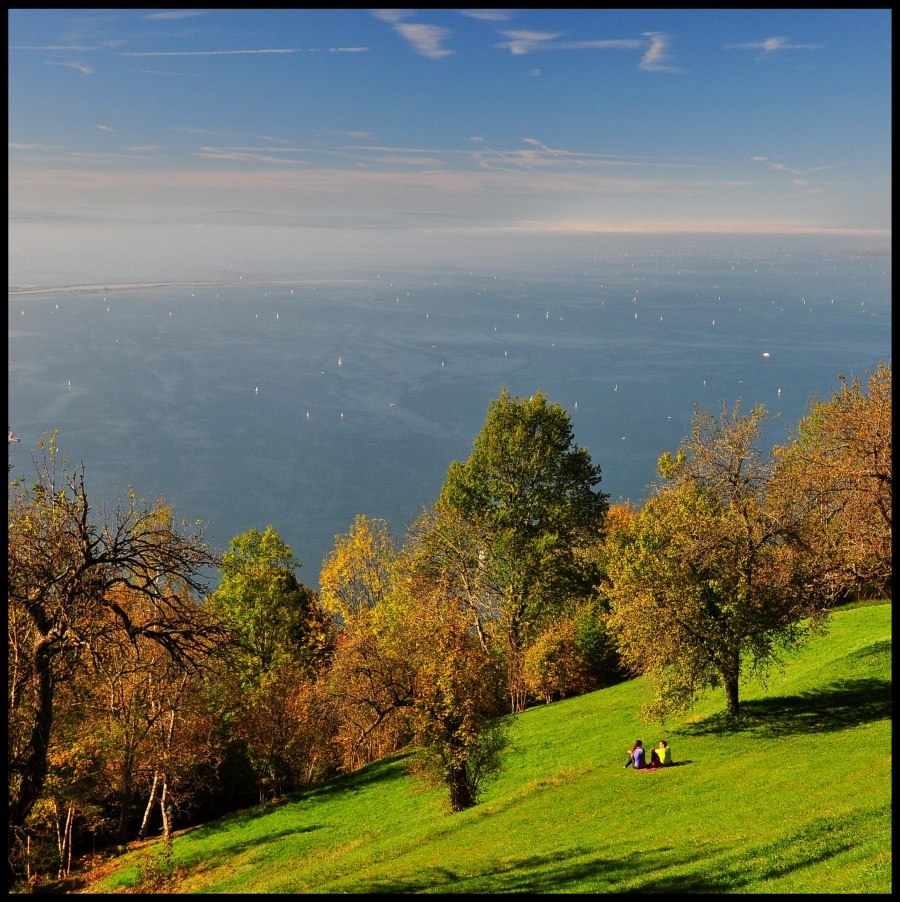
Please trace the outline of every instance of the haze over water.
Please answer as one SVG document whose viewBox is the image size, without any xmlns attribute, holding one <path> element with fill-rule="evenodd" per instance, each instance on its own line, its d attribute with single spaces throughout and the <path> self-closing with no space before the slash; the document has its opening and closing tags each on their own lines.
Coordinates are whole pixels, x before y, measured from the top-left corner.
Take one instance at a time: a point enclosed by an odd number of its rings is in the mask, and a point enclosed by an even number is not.
<svg viewBox="0 0 900 902">
<path fill-rule="evenodd" d="M 161 275 L 157 283 L 125 286 L 122 275 L 86 290 L 55 284 L 9 292 L 9 424 L 22 441 L 8 446 L 14 472 L 31 477 L 30 452 L 43 432 L 58 429 L 61 453 L 84 464 L 93 504 L 108 504 L 131 484 L 140 497 L 164 496 L 180 518 L 205 520 L 209 540 L 222 549 L 238 533 L 272 524 L 304 564 L 300 580 L 317 587 L 321 561 L 358 512 L 387 519 L 396 535 L 438 494 L 451 461 L 467 459 L 491 401 L 505 387 L 523 397 L 541 389 L 572 416 L 575 438 L 603 469 L 602 491 L 640 503 L 648 494 L 659 454 L 676 448 L 689 427 L 695 404 L 716 414 L 724 403 L 764 404 L 774 419 L 765 432 L 766 448 L 783 440 L 806 410 L 811 395 L 829 396 L 840 372 L 851 379 L 891 357 L 891 263 L 889 239 L 724 235 L 520 235 L 429 251 L 411 235 L 406 256 L 371 252 L 237 268 Z"/>
</svg>

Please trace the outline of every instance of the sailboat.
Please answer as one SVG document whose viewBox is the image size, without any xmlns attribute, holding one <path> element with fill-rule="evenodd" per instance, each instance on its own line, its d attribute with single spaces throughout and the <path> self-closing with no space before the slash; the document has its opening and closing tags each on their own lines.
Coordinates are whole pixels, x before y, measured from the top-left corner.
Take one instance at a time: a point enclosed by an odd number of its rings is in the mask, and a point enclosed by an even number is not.
<svg viewBox="0 0 900 902">
<path fill-rule="evenodd" d="M 338 366 L 342 366 L 343 364 L 343 362 L 342 357 L 339 357 L 338 364 Z"/>
</svg>

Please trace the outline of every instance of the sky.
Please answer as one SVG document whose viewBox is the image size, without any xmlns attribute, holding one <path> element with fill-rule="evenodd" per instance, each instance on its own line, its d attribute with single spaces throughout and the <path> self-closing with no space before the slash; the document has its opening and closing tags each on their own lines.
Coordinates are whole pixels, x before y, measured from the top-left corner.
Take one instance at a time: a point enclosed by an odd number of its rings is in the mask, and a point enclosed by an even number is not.
<svg viewBox="0 0 900 902">
<path fill-rule="evenodd" d="M 886 9 L 610 10 L 537 9 L 87 10 L 9 9 L 8 91 L 10 283 L 108 270 L 156 276 L 190 246 L 210 266 L 242 229 L 289 231 L 298 228 L 636 231 L 891 232 L 891 11 Z M 269 243 L 287 253 L 289 241 Z"/>
</svg>

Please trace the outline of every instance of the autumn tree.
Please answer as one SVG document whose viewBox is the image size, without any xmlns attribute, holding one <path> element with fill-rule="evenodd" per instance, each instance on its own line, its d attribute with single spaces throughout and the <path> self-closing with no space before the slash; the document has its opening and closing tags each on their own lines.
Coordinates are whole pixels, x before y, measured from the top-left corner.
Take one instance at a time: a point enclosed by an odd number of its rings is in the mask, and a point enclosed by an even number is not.
<svg viewBox="0 0 900 902">
<path fill-rule="evenodd" d="M 299 761 L 294 737 L 308 717 L 303 703 L 313 704 L 313 695 L 298 703 L 298 693 L 311 693 L 311 688 L 330 656 L 334 637 L 329 617 L 319 604 L 317 593 L 300 583 L 294 571 L 302 566 L 271 525 L 263 533 L 254 528 L 233 539 L 223 556 L 221 584 L 206 602 L 210 612 L 224 627 L 231 640 L 226 658 L 231 688 L 217 690 L 232 719 L 258 781 L 260 799 L 305 785 L 310 763 Z M 322 735 L 323 747 L 312 752 L 320 763 L 331 736 Z"/>
<path fill-rule="evenodd" d="M 562 617 L 545 628 L 525 652 L 524 670 L 526 685 L 532 695 L 548 703 L 571 694 L 581 694 L 613 683 L 620 679 L 619 662 L 612 639 L 608 633 L 605 614 L 598 600 L 594 598 L 579 603 L 572 614 Z"/>
<path fill-rule="evenodd" d="M 839 377 L 840 387 L 826 400 L 811 399 L 807 415 L 801 420 L 789 444 L 778 450 L 779 466 L 776 475 L 782 491 L 795 504 L 804 504 L 818 512 L 818 540 L 824 554 L 831 556 L 848 591 L 890 591 L 892 569 L 892 363 L 883 361 L 866 379 Z"/>
<path fill-rule="evenodd" d="M 475 629 L 485 642 L 499 642 L 506 662 L 509 700 L 512 712 L 523 711 L 528 694 L 522 667 L 526 648 L 543 628 L 553 621 L 572 598 L 589 595 L 596 579 L 588 557 L 578 552 L 600 532 L 608 504 L 606 495 L 595 489 L 601 480 L 600 467 L 592 464 L 588 451 L 575 443 L 569 414 L 540 392 L 529 398 L 512 397 L 506 388 L 489 406 L 486 420 L 467 462 L 452 462 L 437 503 L 416 523 L 414 541 L 420 554 L 431 560 L 432 575 L 444 581 L 452 594 L 468 608 Z"/>
<path fill-rule="evenodd" d="M 97 648 L 101 637 L 113 631 L 134 640 L 141 636 L 158 645 L 173 659 L 190 668 L 219 634 L 197 601 L 206 591 L 204 575 L 219 561 L 198 530 L 176 526 L 170 510 L 161 500 L 149 504 L 129 493 L 108 510 L 95 510 L 88 499 L 83 464 L 71 470 L 57 452 L 54 435 L 40 440 L 35 483 L 27 488 L 22 479 L 14 479 L 8 490 L 8 704 L 10 727 L 8 767 L 9 800 L 8 813 L 10 859 L 12 863 L 20 829 L 41 794 L 47 774 L 56 685 L 66 668 L 83 666 L 87 658 L 83 651 Z M 129 610 L 116 600 L 115 591 L 123 587 L 143 598 L 146 603 Z"/>
<path fill-rule="evenodd" d="M 406 747 L 414 748 L 414 770 L 429 782 L 447 789 L 451 810 L 461 810 L 474 805 L 483 786 L 499 769 L 507 728 L 499 718 L 502 700 L 500 672 L 497 659 L 480 640 L 468 611 L 440 580 L 433 580 L 423 558 L 407 548 L 397 551 L 386 522 L 359 515 L 346 535 L 336 537 L 335 547 L 322 566 L 322 598 L 339 623 L 339 633 L 327 683 L 338 710 L 337 742 L 348 770 Z"/>
<path fill-rule="evenodd" d="M 103 767 L 104 747 L 98 739 L 88 714 L 80 679 L 84 671 L 76 670 L 59 684 L 54 700 L 54 722 L 52 739 L 48 753 L 48 771 L 40 797 L 29 814 L 24 828 L 29 840 L 26 870 L 31 874 L 38 874 L 53 867 L 58 880 L 68 876 L 71 870 L 73 851 L 80 821 L 89 821 L 92 827 L 102 826 L 104 815 L 103 799 L 98 790 L 97 774 Z M 55 848 L 55 860 L 51 861 L 51 848 Z"/>
<path fill-rule="evenodd" d="M 345 622 L 351 620 L 364 611 L 373 609 L 387 597 L 391 586 L 391 573 L 396 557 L 396 548 L 387 522 L 358 514 L 347 534 L 335 536 L 335 546 L 324 560 L 320 575 L 321 602 L 324 608 Z"/>
<path fill-rule="evenodd" d="M 822 624 L 829 604 L 827 571 L 821 567 L 821 558 L 809 547 L 808 508 L 791 506 L 773 490 L 774 455 L 763 455 L 759 442 L 766 415 L 761 404 L 744 416 L 739 401 L 731 413 L 724 405 L 720 419 L 696 409 L 691 431 L 676 454 L 667 453 L 660 458 L 657 490 L 635 517 L 622 517 L 608 539 L 615 547 L 608 555 L 606 580 L 603 590 L 610 607 L 608 622 L 626 666 L 655 680 L 657 697 L 645 708 L 647 715 L 661 717 L 686 710 L 708 687 L 724 686 L 728 716 L 739 715 L 739 688 L 742 677 L 754 674 L 761 677 Z"/>
<path fill-rule="evenodd" d="M 502 673 L 496 657 L 480 642 L 467 613 L 450 593 L 416 568 L 417 559 L 406 552 L 390 554 L 394 562 L 389 568 L 388 590 L 370 605 L 346 606 L 329 675 L 329 688 L 337 702 L 339 717 L 337 738 L 348 770 L 407 747 L 414 749 L 413 770 L 429 783 L 446 789 L 451 810 L 461 811 L 475 804 L 486 782 L 499 771 L 508 727 L 499 716 L 503 706 Z M 366 544 L 342 544 L 345 553 L 365 553 Z"/>
<path fill-rule="evenodd" d="M 485 650 L 473 632 L 469 620 L 452 595 L 445 593 L 441 585 L 416 584 L 410 599 L 413 609 L 399 623 L 406 634 L 409 657 L 414 666 L 411 720 L 415 749 L 414 770 L 431 782 L 446 788 L 451 811 L 463 811 L 475 805 L 488 782 L 497 776 L 502 768 L 503 754 L 508 745 L 510 721 L 502 716 L 504 699 L 502 672 L 495 657 Z"/>
<path fill-rule="evenodd" d="M 382 758 L 407 746 L 411 739 L 409 715 L 414 695 L 415 665 L 410 655 L 404 618 L 411 615 L 393 606 L 388 596 L 373 609 L 363 609 L 341 624 L 326 682 L 337 712 L 336 742 L 344 769 L 352 770 Z"/>
</svg>

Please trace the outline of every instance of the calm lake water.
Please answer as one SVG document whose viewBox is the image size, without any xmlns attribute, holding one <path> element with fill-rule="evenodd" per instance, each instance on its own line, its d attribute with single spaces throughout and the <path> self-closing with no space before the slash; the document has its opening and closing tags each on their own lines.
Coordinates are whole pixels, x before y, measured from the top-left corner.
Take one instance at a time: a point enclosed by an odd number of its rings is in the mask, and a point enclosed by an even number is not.
<svg viewBox="0 0 900 902">
<path fill-rule="evenodd" d="M 830 395 L 839 373 L 862 376 L 891 356 L 891 261 L 889 244 L 867 248 L 865 238 L 591 236 L 512 237 L 472 262 L 450 256 L 379 265 L 377 260 L 278 268 L 239 278 L 214 272 L 191 282 L 9 292 L 9 424 L 22 441 L 8 446 L 15 472 L 31 476 L 31 450 L 43 432 L 57 429 L 62 453 L 84 464 L 93 502 L 107 504 L 130 485 L 142 497 L 164 496 L 180 517 L 207 521 L 207 537 L 220 548 L 248 528 L 274 526 L 304 564 L 300 580 L 317 587 L 321 561 L 358 512 L 388 520 L 397 535 L 438 494 L 451 461 L 467 459 L 490 402 L 505 387 L 523 397 L 541 389 L 570 412 L 576 440 L 603 469 L 601 489 L 617 499 L 644 500 L 661 452 L 675 450 L 689 427 L 694 405 L 716 412 L 742 398 L 745 409 L 760 401 L 775 418 L 766 431 L 766 446 L 780 442 L 804 413 L 811 395 Z"/>
</svg>

